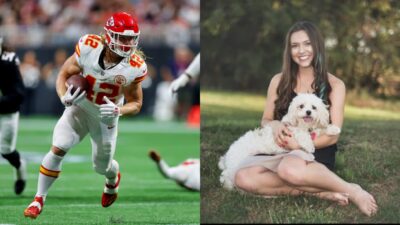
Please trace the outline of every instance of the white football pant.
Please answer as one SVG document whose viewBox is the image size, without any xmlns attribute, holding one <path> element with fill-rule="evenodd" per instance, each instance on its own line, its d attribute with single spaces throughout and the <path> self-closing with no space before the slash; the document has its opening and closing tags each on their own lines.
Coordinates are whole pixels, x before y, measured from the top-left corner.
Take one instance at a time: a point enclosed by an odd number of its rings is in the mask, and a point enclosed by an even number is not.
<svg viewBox="0 0 400 225">
<path fill-rule="evenodd" d="M 189 189 L 193 190 L 200 191 L 200 161 L 197 159 L 189 159 L 187 160 L 175 167 L 169 167 L 167 163 L 163 160 L 161 159 L 160 163 L 159 161 L 160 168 L 165 174 L 168 177 L 174 180 L 178 183 Z"/>
<path fill-rule="evenodd" d="M 53 145 L 66 152 L 77 144 L 89 133 L 91 139 L 92 149 L 92 158 L 94 170 L 98 173 L 104 175 L 111 169 L 111 163 L 115 152 L 118 126 L 118 118 L 116 118 L 115 126 L 110 128 L 105 124 L 100 121 L 100 117 L 98 115 L 97 117 L 87 113 L 79 107 L 75 105 L 66 108 L 62 116 L 57 123 L 54 129 L 53 138 Z"/>
<path fill-rule="evenodd" d="M 6 114 L 0 115 L 0 153 L 3 154 L 9 154 L 15 150 L 16 148 L 16 142 L 18 129 L 19 113 L 20 112 L 14 112 L 16 113 Z"/>
</svg>

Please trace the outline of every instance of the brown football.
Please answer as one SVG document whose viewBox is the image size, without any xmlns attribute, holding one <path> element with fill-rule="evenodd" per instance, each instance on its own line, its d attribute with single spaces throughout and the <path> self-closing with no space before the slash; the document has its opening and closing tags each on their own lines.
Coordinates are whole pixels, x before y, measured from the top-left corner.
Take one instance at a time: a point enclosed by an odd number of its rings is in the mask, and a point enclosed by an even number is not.
<svg viewBox="0 0 400 225">
<path fill-rule="evenodd" d="M 67 84 L 69 85 L 73 85 L 73 89 L 72 87 L 71 94 L 73 94 L 75 92 L 78 87 L 80 87 L 80 92 L 81 92 L 88 89 L 89 85 L 88 81 L 82 76 L 78 74 L 70 76 L 67 80 Z"/>
</svg>

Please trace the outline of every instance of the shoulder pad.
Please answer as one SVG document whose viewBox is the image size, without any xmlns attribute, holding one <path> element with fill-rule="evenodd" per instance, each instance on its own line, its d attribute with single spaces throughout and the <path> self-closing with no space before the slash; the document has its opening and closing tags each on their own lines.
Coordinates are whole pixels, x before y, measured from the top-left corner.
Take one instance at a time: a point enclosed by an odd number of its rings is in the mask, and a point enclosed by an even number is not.
<svg viewBox="0 0 400 225">
<path fill-rule="evenodd" d="M 75 52 L 79 58 L 82 55 L 84 55 L 92 50 L 102 46 L 102 38 L 98 35 L 92 34 L 88 34 L 81 37 L 75 47 Z"/>
<path fill-rule="evenodd" d="M 144 63 L 145 65 L 145 62 L 140 55 L 136 54 L 132 54 L 129 59 L 129 64 L 134 68 L 141 68 Z"/>
<path fill-rule="evenodd" d="M 147 74 L 147 65 L 145 62 L 140 66 L 141 67 L 136 69 L 137 72 L 138 70 L 137 75 L 134 81 L 136 82 L 140 82 L 144 80 L 146 78 Z"/>
<path fill-rule="evenodd" d="M 19 59 L 15 52 L 11 52 L 5 51 L 1 54 L 1 59 L 2 61 L 12 63 L 18 66 L 20 63 Z"/>
</svg>

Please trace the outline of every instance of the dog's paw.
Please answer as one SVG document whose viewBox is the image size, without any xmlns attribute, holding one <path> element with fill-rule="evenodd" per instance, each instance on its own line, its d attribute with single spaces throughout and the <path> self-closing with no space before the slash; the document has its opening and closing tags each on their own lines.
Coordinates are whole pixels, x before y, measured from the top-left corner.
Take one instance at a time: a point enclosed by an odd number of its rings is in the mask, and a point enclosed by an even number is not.
<svg viewBox="0 0 400 225">
<path fill-rule="evenodd" d="M 309 140 L 305 139 L 307 140 L 303 140 L 303 142 L 299 143 L 301 147 L 301 149 L 308 153 L 313 153 L 315 152 L 315 148 L 314 144 L 311 139 L 311 137 Z"/>
<path fill-rule="evenodd" d="M 221 156 L 218 164 L 219 169 L 223 171 L 224 170 L 226 169 L 225 161 L 225 157 L 223 156 Z"/>
<path fill-rule="evenodd" d="M 326 130 L 326 134 L 329 135 L 336 135 L 340 134 L 341 130 L 338 126 L 330 124 L 330 126 L 329 124 Z"/>
<path fill-rule="evenodd" d="M 305 152 L 313 154 L 315 152 L 315 148 L 314 147 L 310 148 L 303 148 L 305 147 L 302 148 Z"/>
<path fill-rule="evenodd" d="M 234 186 L 233 182 L 228 178 L 227 171 L 223 171 L 221 174 L 220 178 L 220 182 L 222 185 L 222 187 L 228 190 L 232 190 Z"/>
</svg>

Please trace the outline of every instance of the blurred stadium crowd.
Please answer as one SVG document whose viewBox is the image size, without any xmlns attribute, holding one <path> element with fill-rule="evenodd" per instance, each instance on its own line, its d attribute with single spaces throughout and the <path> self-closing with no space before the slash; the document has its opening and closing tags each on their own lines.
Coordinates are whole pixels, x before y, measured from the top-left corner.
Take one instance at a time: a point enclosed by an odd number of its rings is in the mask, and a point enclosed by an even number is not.
<svg viewBox="0 0 400 225">
<path fill-rule="evenodd" d="M 9 40 L 11 45 L 24 46 L 61 45 L 70 42 L 74 42 L 84 33 L 100 33 L 105 22 L 113 12 L 120 11 L 125 11 L 137 16 L 141 31 L 141 43 L 145 45 L 165 45 L 174 46 L 178 44 L 190 44 L 190 42 L 195 42 L 199 43 L 200 0 L 115 0 L 111 1 L 97 0 L 16 0 L 10 1 L 4 0 L 0 0 L 0 31 Z"/>
<path fill-rule="evenodd" d="M 97 0 L 0 0 L 0 35 L 4 37 L 7 44 L 16 51 L 21 61 L 20 68 L 24 83 L 27 89 L 26 98 L 21 111 L 23 115 L 41 114 L 60 115 L 64 109 L 55 91 L 55 82 L 58 71 L 68 56 L 73 54 L 75 45 L 81 36 L 88 33 L 101 34 L 105 23 L 112 13 L 118 11 L 125 11 L 137 17 L 141 31 L 139 45 L 146 55 L 149 72 L 147 77 L 142 84 L 144 95 L 144 100 L 141 115 L 150 115 L 159 120 L 170 120 L 174 118 L 185 118 L 189 112 L 192 105 L 199 104 L 199 81 L 195 80 L 172 99 L 167 89 L 169 83 L 183 72 L 200 49 L 200 0 L 115 0 L 111 1 Z"/>
</svg>

